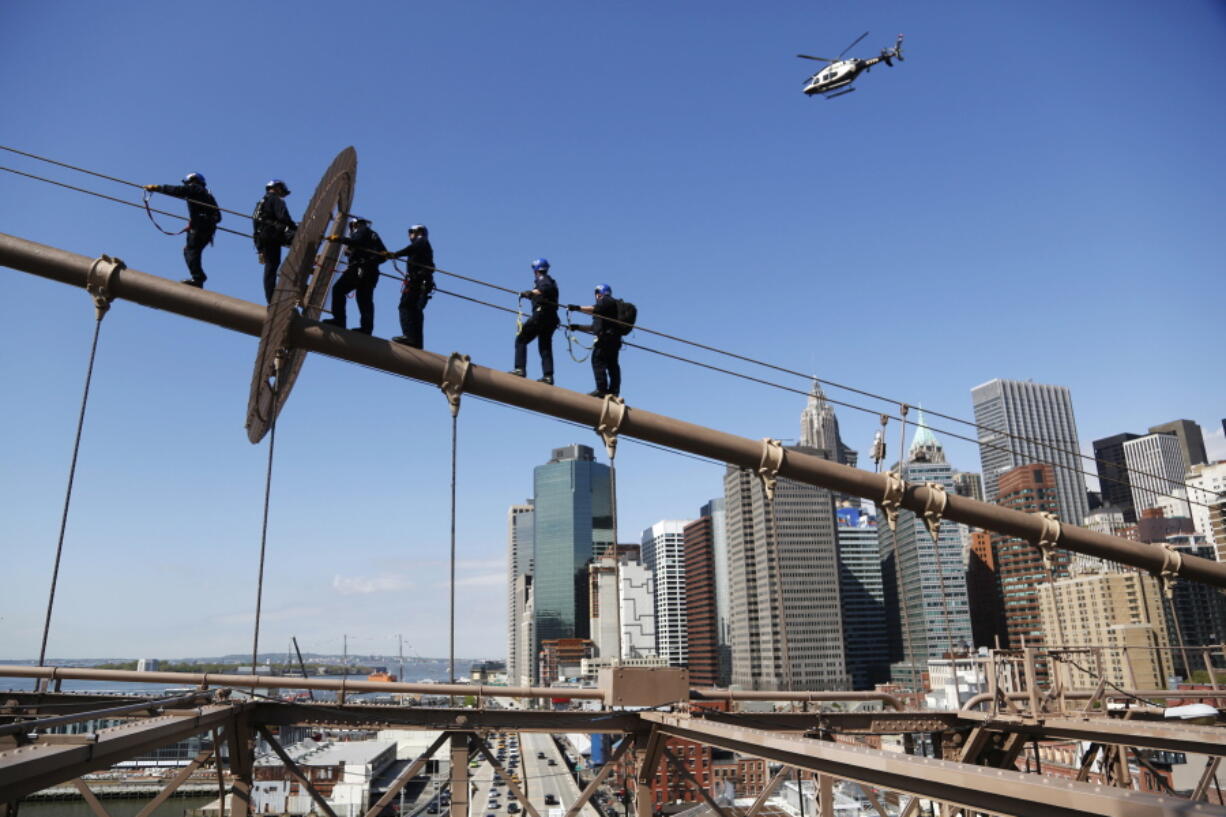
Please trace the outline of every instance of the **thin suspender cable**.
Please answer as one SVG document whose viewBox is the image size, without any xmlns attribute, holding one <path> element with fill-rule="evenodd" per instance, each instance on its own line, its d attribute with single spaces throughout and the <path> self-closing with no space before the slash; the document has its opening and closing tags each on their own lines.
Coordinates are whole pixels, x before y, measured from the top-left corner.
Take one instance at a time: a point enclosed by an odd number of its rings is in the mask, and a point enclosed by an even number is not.
<svg viewBox="0 0 1226 817">
<path fill-rule="evenodd" d="M 908 661 L 914 669 L 915 664 L 914 633 L 909 622 L 907 595 L 902 583 L 901 551 L 898 546 L 898 537 L 897 524 L 891 529 L 891 540 L 894 557 L 895 582 L 897 586 L 897 593 L 902 601 L 899 605 L 905 637 L 904 649 Z M 898 476 L 901 478 L 904 464 L 906 417 L 909 407 L 905 404 L 901 404 L 900 409 L 901 416 Z"/>
<path fill-rule="evenodd" d="M 763 497 L 769 508 L 770 540 L 774 558 L 774 576 L 778 608 L 778 622 L 780 630 L 780 659 L 783 664 L 784 672 L 785 691 L 793 691 L 794 681 L 790 655 L 789 636 L 787 622 L 787 612 L 785 603 L 782 564 L 782 546 L 779 537 L 775 498 L 766 496 L 765 486 L 763 486 Z"/>
<path fill-rule="evenodd" d="M 272 477 L 275 447 L 275 439 L 277 420 L 275 412 L 269 427 L 269 443 L 260 549 L 259 558 L 253 644 L 252 672 L 254 677 L 258 664 L 258 647 L 262 607 L 262 592 L 263 586 Z M 275 407 L 277 388 L 275 378 L 273 383 L 272 403 Z M 252 693 L 256 689 L 253 684 Z"/>
<path fill-rule="evenodd" d="M 75 479 L 75 474 L 96 354 L 102 319 L 105 314 L 105 309 L 100 309 L 97 314 L 90 350 L 79 415 L 59 531 L 47 606 L 39 654 L 39 666 L 44 666 L 50 626 L 60 567 L 72 492 Z"/>
<path fill-rule="evenodd" d="M 634 328 L 641 331 L 748 363 L 809 380 L 814 380 L 821 384 L 885 402 L 896 403 L 900 401 L 838 382 L 816 377 L 785 367 L 638 325 Z M 1170 480 L 1165 477 L 1136 469 L 1129 469 L 1126 465 L 1083 454 L 1046 441 L 1032 439 L 1021 435 L 929 409 L 929 414 L 981 430 L 988 431 L 1082 460 L 1087 460 L 1117 468 L 1125 472 L 1155 478 L 1186 489 L 1191 488 L 1186 483 Z M 13 148 L 0 145 L 0 149 L 45 162 L 119 183 L 135 187 L 143 187 L 136 183 L 110 176 Z M 131 202 L 62 183 L 6 167 L 0 167 L 1 170 L 135 207 L 141 206 Z M 473 277 L 435 267 L 431 267 L 432 271 L 511 294 L 518 294 L 514 290 Z M 1037 459 L 1033 462 L 1049 464 L 1055 467 L 1120 484 L 1127 484 L 1121 479 L 1105 477 L 1069 466 Z M 978 440 L 930 426 L 931 430 L 983 446 Z M 1183 499 L 1190 505 L 1195 504 L 1208 507 L 1207 503 L 1191 501 L 1189 489 L 1188 497 L 1175 497 L 1168 493 L 1154 492 L 1159 496 Z M 203 202 L 197 203 L 249 219 L 250 215 Z M 876 413 L 872 410 L 828 399 L 831 403 Z M 219 226 L 218 230 L 246 237 L 250 235 Z M 154 210 L 165 215 L 186 220 L 184 216 L 159 210 Z M 986 445 L 992 448 L 1014 454 L 1012 450 L 998 446 Z M 679 360 L 695 363 L 684 358 L 673 356 Z M 378 273 L 393 278 L 390 273 Z"/>
<path fill-rule="evenodd" d="M 451 504 L 450 527 L 450 618 L 449 655 L 449 682 L 455 684 L 455 614 L 456 560 L 456 499 L 457 447 L 457 429 L 458 413 L 453 413 L 451 427 L 451 481 L 450 492 Z"/>
<path fill-rule="evenodd" d="M 620 554 L 618 538 L 615 448 L 610 455 L 610 488 L 612 543 L 612 553 L 614 560 L 614 617 L 616 629 L 616 659 L 620 661 L 623 657 L 621 606 L 621 587 Z"/>
</svg>

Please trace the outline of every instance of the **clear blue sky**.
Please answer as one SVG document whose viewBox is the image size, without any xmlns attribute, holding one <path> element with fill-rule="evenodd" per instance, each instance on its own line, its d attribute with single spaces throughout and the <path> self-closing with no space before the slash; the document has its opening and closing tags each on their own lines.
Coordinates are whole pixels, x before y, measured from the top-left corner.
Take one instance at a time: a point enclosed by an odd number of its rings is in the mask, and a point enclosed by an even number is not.
<svg viewBox="0 0 1226 817">
<path fill-rule="evenodd" d="M 393 245 L 415 221 L 430 225 L 439 266 L 513 287 L 529 285 L 531 258 L 550 257 L 564 300 L 584 302 L 599 281 L 639 305 L 641 323 L 959 416 L 970 416 L 969 388 L 998 376 L 1070 386 L 1082 441 L 1184 417 L 1199 421 L 1224 457 L 1222 209 L 1226 7 L 1214 0 L 1173 3 L 728 3 L 419 2 L 383 3 L 14 3 L 0 8 L 0 84 L 6 104 L 0 142 L 142 183 L 169 183 L 198 170 L 224 205 L 247 213 L 270 176 L 287 179 L 296 216 L 335 152 L 352 144 L 360 154 L 356 206 Z M 104 323 L 48 653 L 53 657 L 202 655 L 249 650 L 266 449 L 246 442 L 243 425 L 255 340 L 120 302 Z M 399 631 L 416 654 L 446 654 L 449 414 L 437 389 L 316 356 L 308 360 L 279 428 L 261 645 L 280 650 L 294 634 L 308 651 L 339 651 L 344 632 L 355 651 L 392 651 Z M 84 292 L 12 271 L 0 271 L 10 303 L 4 324 L 0 538 L 7 580 L 0 601 L 0 658 L 36 657 L 92 323 Z M 592 432 L 468 399 L 460 415 L 460 656 L 499 657 L 505 652 L 505 509 L 531 494 L 531 469 L 560 444 L 599 442 Z M 181 241 L 159 235 L 140 212 L 0 172 L 0 230 L 90 256 L 107 252 L 146 272 L 182 278 Z M 627 350 L 624 391 L 629 403 L 752 437 L 796 437 L 803 398 Z M 621 539 L 663 518 L 687 518 L 722 489 L 722 467 L 626 444 L 619 457 Z M 427 309 L 427 348 L 509 369 L 514 325 L 511 316 L 439 296 Z M 907 62 L 860 77 L 856 94 L 830 101 L 800 94 L 811 64 L 796 52 L 832 56 L 867 29 L 857 54 L 870 57 L 905 31 Z M 212 288 L 255 301 L 262 295 L 251 243 L 222 233 L 204 257 Z M 2 153 L 0 163 L 136 200 L 133 190 Z M 846 441 L 866 454 L 876 417 L 840 408 Z M 378 286 L 376 335 L 397 335 L 394 282 Z M 560 386 L 590 390 L 589 366 L 572 363 L 558 343 Z M 949 442 L 956 467 L 979 470 L 973 446 Z M 481 298 L 491 291 L 439 280 Z M 830 397 L 882 408 L 832 389 Z"/>
</svg>

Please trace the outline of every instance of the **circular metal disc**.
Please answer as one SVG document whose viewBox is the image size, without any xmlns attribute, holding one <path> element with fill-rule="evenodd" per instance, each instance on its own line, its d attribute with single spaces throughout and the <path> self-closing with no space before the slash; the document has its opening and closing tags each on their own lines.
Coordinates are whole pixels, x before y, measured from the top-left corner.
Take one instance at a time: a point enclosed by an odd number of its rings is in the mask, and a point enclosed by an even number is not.
<svg viewBox="0 0 1226 817">
<path fill-rule="evenodd" d="M 339 244 L 329 244 L 320 255 L 319 246 L 328 228 L 339 232 L 347 220 L 355 186 L 357 157 L 353 147 L 349 147 L 339 153 L 323 176 L 309 203 L 278 273 L 276 285 L 261 335 L 253 372 L 246 423 L 249 440 L 255 444 L 264 437 L 287 400 L 307 352 L 288 346 L 290 327 L 300 308 L 306 317 L 317 318 L 329 288 L 340 248 Z"/>
</svg>

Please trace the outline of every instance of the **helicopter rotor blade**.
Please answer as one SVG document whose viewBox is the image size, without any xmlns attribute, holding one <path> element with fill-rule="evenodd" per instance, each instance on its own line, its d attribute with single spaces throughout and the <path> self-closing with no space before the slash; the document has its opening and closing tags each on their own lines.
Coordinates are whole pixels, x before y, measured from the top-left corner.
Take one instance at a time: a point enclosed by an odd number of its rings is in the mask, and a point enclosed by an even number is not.
<svg viewBox="0 0 1226 817">
<path fill-rule="evenodd" d="M 817 61 L 830 62 L 834 61 L 827 58 L 818 57 L 802 54 L 797 54 L 796 57 L 803 58 Z"/>
<path fill-rule="evenodd" d="M 851 49 L 861 42 L 864 38 L 868 36 L 869 32 L 865 31 L 860 37 L 855 40 L 846 48 L 843 51 L 839 56 L 839 59 Z"/>
</svg>

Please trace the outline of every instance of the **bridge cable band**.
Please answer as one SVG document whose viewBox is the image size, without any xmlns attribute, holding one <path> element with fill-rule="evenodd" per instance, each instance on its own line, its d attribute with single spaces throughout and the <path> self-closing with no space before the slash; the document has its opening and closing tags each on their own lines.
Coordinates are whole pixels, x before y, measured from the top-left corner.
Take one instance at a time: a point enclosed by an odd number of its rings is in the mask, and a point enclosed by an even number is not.
<svg viewBox="0 0 1226 817">
<path fill-rule="evenodd" d="M 763 438 L 762 454 L 757 472 L 758 476 L 762 482 L 766 497 L 769 502 L 773 502 L 777 483 L 777 477 L 784 460 L 784 451 L 780 441 L 772 438 Z"/>
<path fill-rule="evenodd" d="M 1059 541 L 1062 531 L 1061 524 L 1057 516 L 1050 512 L 1042 512 L 1036 515 L 1041 520 L 1042 526 L 1038 539 L 1034 543 L 1041 552 L 1045 566 L 1050 574 L 1052 567 L 1052 559 L 1053 551 Z"/>
<path fill-rule="evenodd" d="M 929 482 L 924 485 L 928 490 L 923 517 L 928 530 L 934 542 L 938 542 L 939 532 L 942 518 L 948 503 L 948 494 L 944 486 L 937 483 Z"/>
<path fill-rule="evenodd" d="M 896 531 L 898 514 L 906 487 L 906 482 L 897 471 L 889 471 L 884 474 L 886 483 L 880 504 L 881 509 L 885 513 L 887 522 L 891 531 Z"/>
<path fill-rule="evenodd" d="M 105 315 L 115 297 L 111 290 L 114 275 L 120 270 L 125 269 L 126 265 L 122 260 L 102 254 L 91 264 L 86 276 L 86 290 L 93 297 L 97 316 L 99 320 Z"/>
<path fill-rule="evenodd" d="M 617 443 L 617 437 L 627 412 L 627 408 L 623 399 L 618 396 L 610 395 L 605 395 L 599 420 L 595 429 L 605 443 L 610 460 L 614 459 Z"/>
<path fill-rule="evenodd" d="M 449 401 L 451 413 L 453 417 L 457 416 L 460 406 L 460 399 L 469 374 L 471 360 L 469 356 L 456 352 L 451 354 L 445 366 L 440 387 Z"/>
<path fill-rule="evenodd" d="M 1170 545 L 1165 544 L 1161 546 L 1163 553 L 1163 564 L 1157 575 L 1167 599 L 1173 598 L 1173 587 L 1175 580 L 1180 574 L 1182 566 L 1182 554 Z"/>
</svg>

